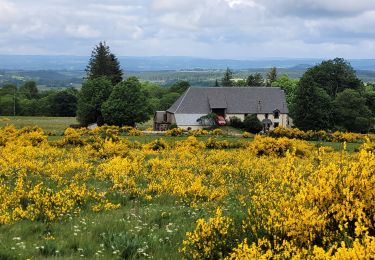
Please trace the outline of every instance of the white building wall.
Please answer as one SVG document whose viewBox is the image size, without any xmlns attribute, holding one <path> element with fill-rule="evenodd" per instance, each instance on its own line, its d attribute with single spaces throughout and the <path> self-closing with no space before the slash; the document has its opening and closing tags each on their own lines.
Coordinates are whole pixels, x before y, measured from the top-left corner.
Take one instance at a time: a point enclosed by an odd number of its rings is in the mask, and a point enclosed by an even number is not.
<svg viewBox="0 0 375 260">
<path fill-rule="evenodd" d="M 175 119 L 176 123 L 179 128 L 187 129 L 189 128 L 193 130 L 205 127 L 201 125 L 196 121 L 201 117 L 207 115 L 205 114 L 174 114 Z"/>
<path fill-rule="evenodd" d="M 291 127 L 288 124 L 288 114 L 279 114 L 279 118 L 277 119 L 275 119 L 273 113 L 269 113 L 271 114 L 268 114 L 268 119 L 272 121 L 273 125 L 270 128 L 270 130 L 274 129 L 274 123 L 279 123 L 279 126 L 287 127 Z M 258 119 L 261 121 L 265 119 L 267 119 L 266 118 L 265 114 L 257 114 Z"/>
<path fill-rule="evenodd" d="M 168 122 L 176 123 L 179 128 L 188 129 L 188 128 L 193 130 L 206 127 L 196 122 L 197 119 L 203 116 L 205 116 L 205 114 L 169 114 L 173 120 Z M 275 120 L 273 113 L 269 113 L 268 115 L 268 119 L 269 119 L 274 123 L 279 123 L 279 126 L 287 127 L 291 127 L 291 118 L 290 120 L 288 114 L 279 114 L 279 118 Z M 236 117 L 242 120 L 243 121 L 245 117 L 245 114 L 226 114 L 226 119 L 228 123 L 231 117 Z M 258 119 L 261 121 L 265 119 L 265 114 L 257 114 Z M 270 130 L 274 129 L 274 125 L 270 126 Z M 290 121 L 290 124 L 288 124 L 288 121 Z"/>
<path fill-rule="evenodd" d="M 289 114 L 279 114 L 279 118 L 277 119 L 274 118 L 274 114 L 273 113 L 269 113 L 268 116 L 268 120 L 269 118 L 272 122 L 273 123 L 279 123 L 279 126 L 287 127 L 291 127 L 292 122 L 288 115 Z M 229 123 L 231 117 L 236 117 L 242 120 L 243 121 L 245 117 L 245 114 L 228 114 L 226 115 L 226 119 Z M 261 121 L 265 119 L 266 118 L 266 114 L 257 114 L 258 119 Z M 270 129 L 274 129 L 274 125 L 272 125 Z M 289 123 L 288 125 L 288 121 L 289 119 Z"/>
</svg>

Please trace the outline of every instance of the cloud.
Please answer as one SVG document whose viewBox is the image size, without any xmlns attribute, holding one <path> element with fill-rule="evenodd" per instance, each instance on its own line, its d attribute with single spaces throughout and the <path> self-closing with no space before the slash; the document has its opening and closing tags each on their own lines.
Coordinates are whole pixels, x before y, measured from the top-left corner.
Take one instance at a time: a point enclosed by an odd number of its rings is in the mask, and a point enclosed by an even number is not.
<svg viewBox="0 0 375 260">
<path fill-rule="evenodd" d="M 0 1 L 0 23 L 4 23 L 10 21 L 16 14 L 17 10 L 14 4 L 1 0 Z"/>
<path fill-rule="evenodd" d="M 89 55 L 93 46 L 104 39 L 117 55 L 184 55 L 221 58 L 241 58 L 281 56 L 288 57 L 320 57 L 345 55 L 345 57 L 370 57 L 374 54 L 375 36 L 375 1 L 371 0 L 199 0 L 110 0 L 106 1 L 92 0 L 42 0 L 32 2 L 28 0 L 0 0 L 0 53 L 45 54 L 70 54 Z"/>
<path fill-rule="evenodd" d="M 100 32 L 92 28 L 88 25 L 79 25 L 71 26 L 73 25 L 70 25 L 66 26 L 65 30 L 69 36 L 70 35 L 76 38 L 98 38 L 101 34 Z"/>
</svg>

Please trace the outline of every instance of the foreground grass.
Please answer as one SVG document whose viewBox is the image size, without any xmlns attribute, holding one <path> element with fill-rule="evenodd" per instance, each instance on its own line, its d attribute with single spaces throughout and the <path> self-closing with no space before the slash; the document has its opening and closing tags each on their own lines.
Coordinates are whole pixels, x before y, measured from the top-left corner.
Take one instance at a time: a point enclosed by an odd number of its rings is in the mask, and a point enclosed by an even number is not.
<svg viewBox="0 0 375 260">
<path fill-rule="evenodd" d="M 125 205 L 117 210 L 96 213 L 84 211 L 78 216 L 73 215 L 61 221 L 48 223 L 38 222 L 33 222 L 25 220 L 14 224 L 0 226 L 0 259 L 26 259 L 31 256 L 35 259 L 53 259 L 57 257 L 65 259 L 90 258 L 99 257 L 103 259 L 119 258 L 124 259 L 149 258 L 151 256 L 155 259 L 181 259 L 178 249 L 186 233 L 194 227 L 196 219 L 207 216 L 208 210 L 198 209 L 193 209 L 177 203 L 172 198 L 163 198 L 152 202 L 142 201 L 134 199 L 126 199 Z"/>
<path fill-rule="evenodd" d="M 375 168 L 373 154 L 369 149 L 373 149 L 373 143 L 366 143 L 359 153 L 351 153 L 344 151 L 334 152 L 329 149 L 317 149 L 322 143 L 311 144 L 305 141 L 283 138 L 259 137 L 242 145 L 212 145 L 213 141 L 201 142 L 193 137 L 175 144 L 171 143 L 188 137 L 168 137 L 168 144 L 160 142 L 144 145 L 129 143 L 124 138 L 132 141 L 143 140 L 149 136 L 128 137 L 110 133 L 110 126 L 91 131 L 70 129 L 59 143 L 48 143 L 47 138 L 40 129 L 18 131 L 14 128 L 1 128 L 0 168 L 0 259 L 140 259 L 150 258 L 159 259 L 220 259 L 240 252 L 243 240 L 253 247 L 253 251 L 246 253 L 248 259 L 254 259 L 254 249 L 259 256 L 269 255 L 270 249 L 277 259 L 303 254 L 302 260 L 312 256 L 330 256 L 340 242 L 342 251 L 353 247 L 359 255 L 368 247 L 373 238 L 365 233 L 358 233 L 358 228 L 373 234 L 372 218 L 374 211 L 371 188 L 374 184 L 373 172 Z M 344 208 L 352 202 L 363 205 L 364 210 L 359 212 L 354 208 Z M 268 249 L 258 244 L 264 240 L 277 243 Z M 352 225 L 344 218 L 344 214 L 351 215 L 356 222 Z M 352 196 L 348 198 L 345 192 L 352 187 L 356 187 Z M 314 229 L 317 219 L 321 219 L 321 229 Z M 296 244 L 284 248 L 278 247 L 291 241 Z M 309 246 L 320 247 L 319 251 L 307 251 Z M 359 239 L 355 247 L 351 241 Z M 340 256 L 336 259 L 354 259 Z M 201 140 L 210 136 L 200 136 Z M 246 139 L 232 138 L 237 141 Z"/>
</svg>

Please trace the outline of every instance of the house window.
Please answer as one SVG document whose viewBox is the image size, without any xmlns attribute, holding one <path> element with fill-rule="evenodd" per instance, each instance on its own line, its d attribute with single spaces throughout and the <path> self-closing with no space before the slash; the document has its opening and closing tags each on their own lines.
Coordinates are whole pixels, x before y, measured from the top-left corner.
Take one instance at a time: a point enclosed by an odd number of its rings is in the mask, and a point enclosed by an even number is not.
<svg viewBox="0 0 375 260">
<path fill-rule="evenodd" d="M 280 112 L 277 110 L 275 110 L 273 114 L 274 114 L 274 119 L 279 119 Z"/>
<path fill-rule="evenodd" d="M 164 122 L 167 122 L 167 113 L 165 113 L 164 116 Z"/>
<path fill-rule="evenodd" d="M 279 123 L 277 122 L 274 123 L 274 128 L 277 128 L 279 125 Z"/>
<path fill-rule="evenodd" d="M 246 112 L 244 115 L 245 119 L 248 115 Z"/>
<path fill-rule="evenodd" d="M 266 113 L 265 116 L 266 119 L 268 119 L 268 113 Z"/>
</svg>

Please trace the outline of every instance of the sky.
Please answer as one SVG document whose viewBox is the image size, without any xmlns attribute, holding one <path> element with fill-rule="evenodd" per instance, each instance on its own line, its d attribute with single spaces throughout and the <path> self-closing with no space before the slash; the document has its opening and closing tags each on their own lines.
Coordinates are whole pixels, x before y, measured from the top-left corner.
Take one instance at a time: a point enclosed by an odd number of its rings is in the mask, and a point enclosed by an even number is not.
<svg viewBox="0 0 375 260">
<path fill-rule="evenodd" d="M 39 0 L 35 1 L 25 0 L 0 0 L 0 54 L 67 55 L 76 55 L 89 56 L 93 47 L 104 40 L 116 56 L 189 56 L 207 58 L 252 59 L 281 57 L 290 58 L 375 58 L 375 0 L 369 0 L 105 0 Z"/>
</svg>

